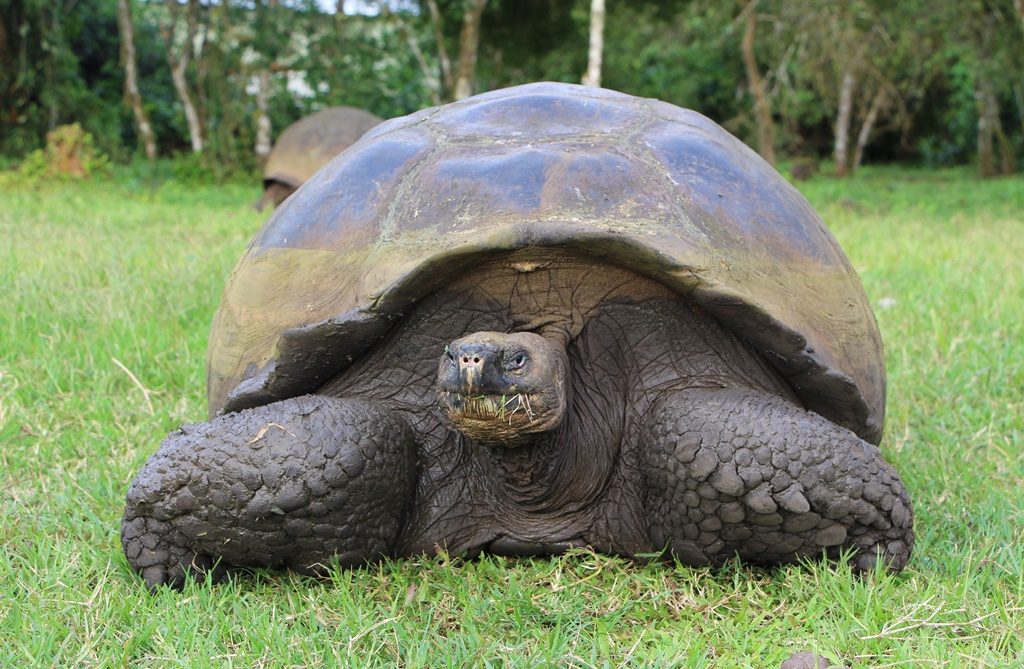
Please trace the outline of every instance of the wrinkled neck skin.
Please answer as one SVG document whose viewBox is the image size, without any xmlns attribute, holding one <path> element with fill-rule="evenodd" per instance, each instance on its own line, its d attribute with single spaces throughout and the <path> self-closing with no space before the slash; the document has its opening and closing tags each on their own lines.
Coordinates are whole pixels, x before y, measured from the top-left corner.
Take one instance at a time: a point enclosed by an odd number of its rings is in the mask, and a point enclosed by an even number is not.
<svg viewBox="0 0 1024 669">
<path fill-rule="evenodd" d="M 758 356 L 703 311 L 656 282 L 609 263 L 557 249 L 534 248 L 493 257 L 453 276 L 443 287 L 417 304 L 376 347 L 319 391 L 328 395 L 373 399 L 404 415 L 418 434 L 419 452 L 417 497 L 398 550 L 404 554 L 445 550 L 472 554 L 480 550 L 543 553 L 582 543 L 612 553 L 641 550 L 647 538 L 629 534 L 645 526 L 640 514 L 643 492 L 637 469 L 640 430 L 652 403 L 668 392 L 696 387 L 746 387 L 796 400 L 792 392 Z M 519 350 L 502 338 L 510 335 L 534 342 L 536 350 L 548 350 L 556 362 L 546 381 L 562 404 L 551 422 L 523 427 L 530 412 L 498 388 L 509 379 L 491 379 L 480 369 L 473 378 L 484 386 L 460 387 L 467 377 L 450 369 L 446 387 L 446 359 L 457 354 L 472 366 L 474 355 L 461 356 L 461 345 L 493 344 L 508 376 L 513 374 Z M 511 412 L 516 429 L 506 435 L 471 425 L 472 417 L 452 415 L 466 408 L 465 398 L 482 397 L 490 403 L 505 402 L 505 420 Z M 532 402 L 544 382 L 544 374 L 523 385 Z M 462 394 L 462 405 L 450 392 Z"/>
</svg>

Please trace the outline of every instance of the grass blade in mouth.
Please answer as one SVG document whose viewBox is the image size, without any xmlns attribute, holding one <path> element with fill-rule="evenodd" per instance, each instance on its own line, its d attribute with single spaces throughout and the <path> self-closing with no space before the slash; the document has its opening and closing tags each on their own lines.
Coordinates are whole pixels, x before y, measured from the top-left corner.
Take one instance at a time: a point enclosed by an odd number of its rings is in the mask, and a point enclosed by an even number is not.
<svg viewBox="0 0 1024 669">
<path fill-rule="evenodd" d="M 515 415 L 524 411 L 529 419 L 533 420 L 535 415 L 532 408 L 528 394 L 520 393 L 513 395 L 465 395 L 456 392 L 446 391 L 441 394 L 440 408 L 452 414 L 460 414 L 467 417 L 482 420 L 496 418 L 512 425 Z"/>
</svg>

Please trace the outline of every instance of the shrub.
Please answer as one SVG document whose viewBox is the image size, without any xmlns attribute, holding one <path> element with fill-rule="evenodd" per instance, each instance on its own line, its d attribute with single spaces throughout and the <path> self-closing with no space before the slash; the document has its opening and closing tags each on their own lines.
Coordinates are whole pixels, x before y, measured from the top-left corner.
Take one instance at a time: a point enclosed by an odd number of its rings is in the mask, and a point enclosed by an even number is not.
<svg viewBox="0 0 1024 669">
<path fill-rule="evenodd" d="M 109 174 L 111 164 L 108 156 L 95 147 L 93 136 L 77 123 L 60 126 L 46 134 L 46 147 L 29 153 L 20 165 L 18 173 L 22 181 L 34 184 L 45 179 L 80 179 L 89 178 L 97 174 Z"/>
</svg>

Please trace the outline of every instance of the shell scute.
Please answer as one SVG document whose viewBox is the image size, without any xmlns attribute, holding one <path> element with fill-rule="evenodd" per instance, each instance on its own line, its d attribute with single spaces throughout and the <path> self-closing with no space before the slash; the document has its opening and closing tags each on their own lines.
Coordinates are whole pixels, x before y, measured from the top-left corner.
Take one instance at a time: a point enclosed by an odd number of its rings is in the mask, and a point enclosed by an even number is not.
<svg viewBox="0 0 1024 669">
<path fill-rule="evenodd" d="M 595 135 L 620 133 L 646 119 L 642 112 L 622 103 L 619 98 L 605 99 L 586 96 L 567 97 L 561 92 L 536 91 L 520 96 L 478 100 L 463 106 L 456 105 L 443 119 L 443 124 L 434 123 L 447 137 L 456 142 L 470 138 L 486 143 L 498 143 L 513 138 L 528 138 L 536 143 L 563 137 L 580 135 L 582 128 L 586 134 Z M 546 128 L 543 137 L 535 133 L 536 127 Z"/>
</svg>

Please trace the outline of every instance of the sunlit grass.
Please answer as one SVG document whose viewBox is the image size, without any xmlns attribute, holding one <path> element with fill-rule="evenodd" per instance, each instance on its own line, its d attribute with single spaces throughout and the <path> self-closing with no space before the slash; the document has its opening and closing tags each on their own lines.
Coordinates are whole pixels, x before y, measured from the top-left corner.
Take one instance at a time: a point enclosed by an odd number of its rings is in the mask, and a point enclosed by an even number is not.
<svg viewBox="0 0 1024 669">
<path fill-rule="evenodd" d="M 204 354 L 209 323 L 229 270 L 263 219 L 249 209 L 255 186 L 187 186 L 119 174 L 116 180 L 24 190 L 0 181 L 0 667 L 17 666 L 614 666 L 772 667 L 797 650 L 812 649 L 855 666 L 1020 666 L 1024 661 L 1024 268 L 1024 180 L 978 181 L 966 170 L 936 172 L 869 169 L 849 182 L 821 178 L 801 186 L 833 230 L 861 275 L 883 330 L 890 376 L 885 452 L 902 474 L 915 502 L 918 544 L 905 573 L 853 578 L 845 568 L 819 564 L 768 571 L 733 565 L 718 571 L 639 565 L 583 552 L 556 559 L 409 560 L 339 574 L 327 583 L 271 572 L 216 587 L 192 584 L 185 592 L 148 595 L 121 556 L 117 532 L 127 483 L 166 432 L 179 423 L 204 419 Z"/>
</svg>

